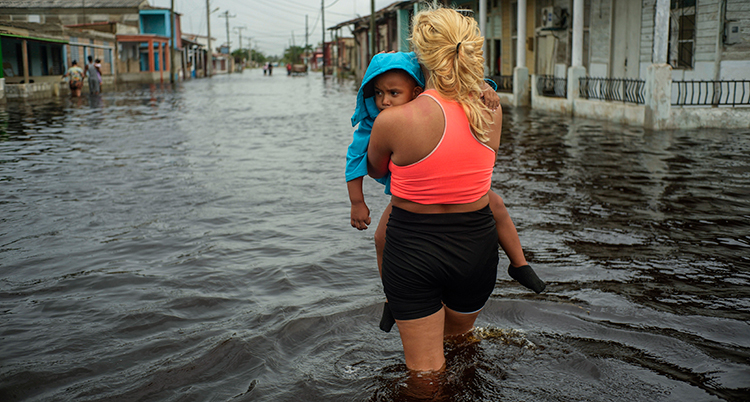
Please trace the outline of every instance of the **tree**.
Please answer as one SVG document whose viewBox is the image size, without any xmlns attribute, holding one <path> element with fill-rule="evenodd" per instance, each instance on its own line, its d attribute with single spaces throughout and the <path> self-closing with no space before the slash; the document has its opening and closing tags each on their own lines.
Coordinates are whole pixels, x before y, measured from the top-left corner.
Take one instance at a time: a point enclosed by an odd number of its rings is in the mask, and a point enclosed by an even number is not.
<svg viewBox="0 0 750 402">
<path fill-rule="evenodd" d="M 285 63 L 298 64 L 302 64 L 303 62 L 302 56 L 307 52 L 311 52 L 311 47 L 309 44 L 306 48 L 298 46 L 292 46 L 286 49 L 285 49 L 283 58 L 282 59 Z"/>
<path fill-rule="evenodd" d="M 234 51 L 230 54 L 236 59 L 238 59 L 245 60 L 250 59 L 250 53 L 249 55 L 248 49 L 238 49 Z"/>
<path fill-rule="evenodd" d="M 252 61 L 257 63 L 260 64 L 264 63 L 269 60 L 268 59 L 262 52 L 252 49 L 250 51 L 250 57 Z"/>
</svg>

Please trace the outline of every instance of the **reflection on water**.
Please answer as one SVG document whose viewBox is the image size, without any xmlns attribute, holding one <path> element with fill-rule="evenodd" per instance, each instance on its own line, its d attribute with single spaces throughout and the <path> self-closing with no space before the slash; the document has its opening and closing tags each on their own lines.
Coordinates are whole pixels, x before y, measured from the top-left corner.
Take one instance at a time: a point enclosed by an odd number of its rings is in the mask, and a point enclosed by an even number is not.
<svg viewBox="0 0 750 402">
<path fill-rule="evenodd" d="M 509 279 L 502 264 L 495 292 L 479 319 L 473 337 L 447 343 L 447 371 L 438 375 L 416 375 L 405 371 L 397 330 L 386 335 L 376 329 L 383 297 L 377 274 L 372 233 L 350 229 L 348 200 L 343 179 L 343 157 L 353 129 L 349 126 L 356 88 L 352 82 L 323 81 L 320 77 L 263 76 L 260 70 L 180 84 L 129 87 L 95 97 L 8 104 L 0 109 L 0 357 L 0 400 L 178 400 L 565 401 L 604 400 L 675 401 L 745 400 L 750 391 L 750 130 L 655 131 L 507 108 L 493 186 L 508 206 L 531 264 L 549 284 L 546 293 L 536 296 Z M 388 203 L 378 185 L 367 179 L 364 193 L 375 217 Z"/>
</svg>

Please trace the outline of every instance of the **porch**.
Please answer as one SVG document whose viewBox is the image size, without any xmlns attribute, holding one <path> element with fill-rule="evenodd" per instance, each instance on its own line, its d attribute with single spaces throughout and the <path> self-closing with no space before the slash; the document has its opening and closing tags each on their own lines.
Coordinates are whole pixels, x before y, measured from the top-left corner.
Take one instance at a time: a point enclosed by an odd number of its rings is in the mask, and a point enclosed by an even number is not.
<svg viewBox="0 0 750 402">
<path fill-rule="evenodd" d="M 171 59 L 169 49 L 169 38 L 152 34 L 141 34 L 137 35 L 117 35 L 117 41 L 121 48 L 117 62 L 118 82 L 127 83 L 146 83 L 163 82 L 165 78 L 169 79 L 169 75 Z"/>
</svg>

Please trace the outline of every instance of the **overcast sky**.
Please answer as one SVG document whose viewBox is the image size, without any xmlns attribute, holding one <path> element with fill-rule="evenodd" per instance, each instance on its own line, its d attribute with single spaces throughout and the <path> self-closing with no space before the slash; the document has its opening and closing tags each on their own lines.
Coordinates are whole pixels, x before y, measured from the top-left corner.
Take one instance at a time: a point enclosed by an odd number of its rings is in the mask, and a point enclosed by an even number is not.
<svg viewBox="0 0 750 402">
<path fill-rule="evenodd" d="M 229 10 L 229 23 L 232 50 L 239 47 L 238 32 L 242 32 L 242 47 L 247 48 L 247 41 L 250 37 L 253 49 L 257 49 L 267 55 L 283 55 L 283 50 L 291 45 L 293 32 L 295 44 L 304 47 L 305 39 L 305 16 L 308 16 L 309 43 L 314 46 L 321 42 L 322 37 L 321 14 L 321 0 L 210 0 L 211 10 L 219 9 L 211 14 L 211 26 L 212 36 L 216 41 L 214 47 L 226 42 L 226 19 L 219 16 Z M 329 27 L 360 16 L 370 15 L 371 0 L 325 0 L 325 26 Z M 175 11 L 182 14 L 182 27 L 183 33 L 207 34 L 206 15 L 206 0 L 175 0 Z M 152 6 L 169 8 L 172 0 L 149 0 Z M 375 0 L 375 10 L 386 7 L 397 0 Z M 348 34 L 348 30 L 344 28 L 341 33 Z M 327 32 L 326 40 L 330 40 L 330 33 Z M 234 27 L 247 27 L 239 31 Z"/>
</svg>

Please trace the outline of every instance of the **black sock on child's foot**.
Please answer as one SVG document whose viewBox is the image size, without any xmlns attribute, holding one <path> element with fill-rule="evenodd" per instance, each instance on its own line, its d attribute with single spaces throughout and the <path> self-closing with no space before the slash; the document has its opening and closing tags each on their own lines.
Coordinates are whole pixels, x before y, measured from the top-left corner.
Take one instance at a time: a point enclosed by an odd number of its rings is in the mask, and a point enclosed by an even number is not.
<svg viewBox="0 0 750 402">
<path fill-rule="evenodd" d="M 541 293 L 546 287 L 546 283 L 540 279 L 530 265 L 526 265 L 519 267 L 515 267 L 511 264 L 508 269 L 508 272 L 510 276 L 521 284 L 537 293 Z"/>
<path fill-rule="evenodd" d="M 383 307 L 383 311 L 380 323 L 379 328 L 385 332 L 390 332 L 390 331 L 395 323 L 395 320 L 391 312 L 387 302 L 385 302 Z"/>
</svg>

